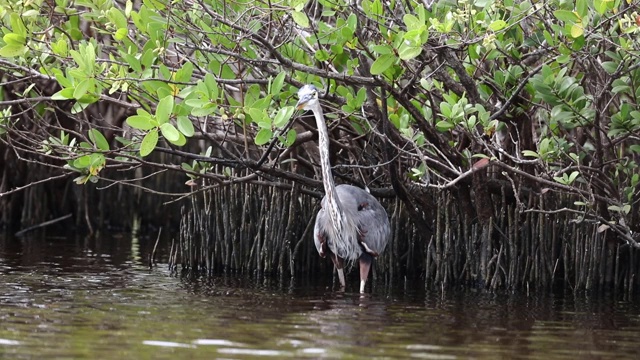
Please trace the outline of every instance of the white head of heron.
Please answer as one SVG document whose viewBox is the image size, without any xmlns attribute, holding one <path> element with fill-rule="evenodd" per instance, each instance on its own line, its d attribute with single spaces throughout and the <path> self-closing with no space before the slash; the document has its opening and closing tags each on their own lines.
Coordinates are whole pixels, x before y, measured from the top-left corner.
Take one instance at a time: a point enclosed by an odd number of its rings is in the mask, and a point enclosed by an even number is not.
<svg viewBox="0 0 640 360">
<path fill-rule="evenodd" d="M 298 92 L 298 96 L 299 100 L 296 106 L 296 109 L 313 110 L 318 104 L 319 99 L 318 95 L 318 91 L 316 87 L 312 85 L 305 85 L 300 88 Z"/>
</svg>

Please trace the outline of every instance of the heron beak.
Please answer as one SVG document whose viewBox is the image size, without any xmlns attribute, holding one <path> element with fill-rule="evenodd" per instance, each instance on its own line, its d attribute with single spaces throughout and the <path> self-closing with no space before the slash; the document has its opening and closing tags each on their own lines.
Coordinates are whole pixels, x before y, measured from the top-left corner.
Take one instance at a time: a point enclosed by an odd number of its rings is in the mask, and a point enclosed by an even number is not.
<svg viewBox="0 0 640 360">
<path fill-rule="evenodd" d="M 299 110 L 303 109 L 307 102 L 311 99 L 311 95 L 304 95 L 304 96 L 300 98 L 296 105 L 296 109 Z"/>
</svg>

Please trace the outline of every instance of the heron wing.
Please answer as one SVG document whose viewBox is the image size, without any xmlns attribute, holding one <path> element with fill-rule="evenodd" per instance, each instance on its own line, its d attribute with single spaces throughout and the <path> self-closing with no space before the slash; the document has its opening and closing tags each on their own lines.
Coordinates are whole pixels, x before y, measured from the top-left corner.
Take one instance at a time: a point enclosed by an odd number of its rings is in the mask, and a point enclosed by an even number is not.
<svg viewBox="0 0 640 360">
<path fill-rule="evenodd" d="M 337 187 L 337 193 L 343 208 L 345 215 L 354 219 L 360 233 L 360 239 L 365 242 L 369 248 L 379 254 L 384 250 L 388 242 L 390 234 L 390 227 L 387 213 L 382 205 L 370 194 L 361 188 L 349 185 L 341 185 Z"/>
</svg>

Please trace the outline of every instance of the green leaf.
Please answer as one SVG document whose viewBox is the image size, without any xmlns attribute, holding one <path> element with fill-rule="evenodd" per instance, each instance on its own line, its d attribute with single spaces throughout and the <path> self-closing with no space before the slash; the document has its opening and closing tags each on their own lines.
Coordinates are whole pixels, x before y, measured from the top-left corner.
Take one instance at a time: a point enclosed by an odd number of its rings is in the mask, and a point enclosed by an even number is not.
<svg viewBox="0 0 640 360">
<path fill-rule="evenodd" d="M 296 108 L 292 106 L 288 106 L 280 109 L 277 113 L 273 122 L 276 127 L 281 127 L 288 123 L 288 122 L 293 114 L 295 109 Z"/>
<path fill-rule="evenodd" d="M 51 96 L 52 101 L 53 100 L 64 100 L 73 99 L 74 88 L 66 88 L 57 92 Z"/>
<path fill-rule="evenodd" d="M 149 130 L 155 127 L 153 123 L 151 122 L 151 118 L 147 116 L 141 115 L 133 115 L 135 116 L 130 116 L 126 121 L 128 125 L 135 129 L 142 130 Z"/>
<path fill-rule="evenodd" d="M 174 99 L 172 95 L 168 95 L 161 99 L 158 104 L 156 111 L 156 119 L 160 125 L 167 123 L 173 110 L 174 103 Z"/>
<path fill-rule="evenodd" d="M 81 99 L 88 91 L 91 84 L 91 79 L 87 78 L 83 80 L 75 87 L 73 94 L 73 98 L 77 99 Z"/>
<path fill-rule="evenodd" d="M 122 54 L 123 59 L 128 63 L 132 70 L 133 70 L 137 73 L 141 73 L 143 71 L 142 68 L 140 60 L 133 55 L 131 54 Z"/>
<path fill-rule="evenodd" d="M 97 146 L 98 149 L 105 151 L 109 151 L 110 147 L 108 142 L 104 136 L 99 130 L 95 129 L 91 129 L 90 131 L 89 129 L 89 137 L 93 143 Z"/>
<path fill-rule="evenodd" d="M 400 59 L 405 60 L 409 60 L 414 58 L 418 56 L 422 51 L 423 50 L 421 46 L 409 46 L 405 44 L 402 44 L 399 49 L 398 52 Z"/>
<path fill-rule="evenodd" d="M 169 123 L 163 123 L 165 124 L 161 124 L 160 129 L 162 134 L 168 141 L 173 143 L 174 142 L 179 140 L 180 136 L 180 135 L 179 131 L 175 128 L 173 124 Z"/>
<path fill-rule="evenodd" d="M 125 16 L 118 8 L 114 7 L 112 7 L 107 13 L 107 19 L 114 24 L 116 28 L 127 28 L 128 24 L 127 20 Z"/>
<path fill-rule="evenodd" d="M 568 24 L 573 24 L 581 21 L 577 14 L 572 11 L 566 10 L 557 10 L 553 12 L 554 16 L 559 20 L 564 22 Z"/>
<path fill-rule="evenodd" d="M 286 72 L 282 71 L 275 77 L 271 84 L 270 93 L 271 94 L 278 94 L 281 92 L 284 82 L 286 76 Z"/>
<path fill-rule="evenodd" d="M 191 79 L 193 72 L 194 67 L 192 63 L 190 62 L 186 62 L 183 66 L 182 68 L 181 68 L 175 73 L 174 80 L 178 82 L 187 82 L 191 81 Z"/>
<path fill-rule="evenodd" d="M 443 116 L 447 118 L 451 118 L 452 114 L 452 106 L 448 103 L 444 101 L 440 103 L 439 108 L 440 106 L 440 111 Z"/>
<path fill-rule="evenodd" d="M 171 141 L 171 143 L 177 146 L 183 146 L 185 145 L 187 141 L 185 136 L 181 133 L 178 133 L 178 140 L 174 141 Z"/>
<path fill-rule="evenodd" d="M 615 73 L 618 67 L 618 65 L 616 62 L 610 61 L 604 61 L 606 62 L 602 62 L 601 65 L 605 71 L 606 71 L 610 74 L 611 74 Z"/>
<path fill-rule="evenodd" d="M 554 180 L 559 183 L 566 185 L 568 185 L 568 179 L 566 178 L 566 174 L 562 174 L 565 176 L 561 177 L 553 177 Z"/>
<path fill-rule="evenodd" d="M 69 53 L 78 65 L 80 69 L 85 69 L 88 67 L 87 62 L 86 62 L 84 57 L 76 50 L 70 50 Z"/>
<path fill-rule="evenodd" d="M 583 18 L 588 15 L 588 4 L 587 0 L 577 0 L 576 3 L 576 11 L 581 18 Z"/>
<path fill-rule="evenodd" d="M 3 36 L 3 39 L 7 45 L 11 45 L 22 46 L 26 44 L 26 38 L 23 36 L 19 34 L 11 33 L 7 33 L 7 34 Z"/>
<path fill-rule="evenodd" d="M 622 207 L 614 205 L 611 205 L 606 208 L 611 211 L 622 212 Z"/>
<path fill-rule="evenodd" d="M 255 141 L 256 145 L 263 145 L 267 143 L 271 139 L 273 134 L 271 130 L 266 128 L 262 128 L 257 134 L 255 138 Z"/>
<path fill-rule="evenodd" d="M 167 7 L 166 6 L 163 2 L 156 0 L 143 0 L 143 2 L 148 8 L 160 10 L 160 11 L 165 9 Z"/>
<path fill-rule="evenodd" d="M 555 43 L 555 39 L 554 38 L 549 31 L 545 30 L 543 32 L 543 36 L 547 42 L 547 46 L 548 45 L 553 47 Z"/>
<path fill-rule="evenodd" d="M 573 24 L 570 31 L 571 35 L 573 38 L 577 38 L 583 35 L 584 34 L 584 30 L 583 26 L 581 22 L 580 22 Z"/>
<path fill-rule="evenodd" d="M 19 56 L 25 53 L 26 47 L 22 45 L 6 45 L 0 49 L 0 56 L 3 57 L 7 57 L 7 58 Z"/>
<path fill-rule="evenodd" d="M 405 14 L 403 17 L 403 21 L 407 28 L 407 30 L 410 30 L 415 29 L 419 27 L 424 24 L 424 23 L 420 21 L 417 17 L 411 14 Z"/>
<path fill-rule="evenodd" d="M 392 54 L 393 52 L 393 48 L 390 46 L 386 44 L 382 44 L 384 45 L 375 45 L 371 47 L 372 50 L 377 53 L 381 55 L 388 54 Z"/>
<path fill-rule="evenodd" d="M 295 129 L 290 129 L 287 133 L 284 144 L 288 147 L 294 144 L 297 135 Z"/>
<path fill-rule="evenodd" d="M 90 103 L 77 101 L 73 106 L 71 110 L 71 113 L 74 114 L 80 113 L 82 111 L 89 105 L 90 105 Z"/>
<path fill-rule="evenodd" d="M 15 12 L 12 12 L 10 16 L 10 21 L 12 32 L 23 36 L 26 38 L 27 34 L 27 30 L 24 24 L 23 20 L 19 14 Z"/>
<path fill-rule="evenodd" d="M 489 26 L 489 28 L 495 32 L 499 31 L 503 29 L 507 26 L 507 22 L 503 20 L 494 20 Z"/>
<path fill-rule="evenodd" d="M 51 70 L 55 77 L 57 82 L 64 88 L 71 88 L 73 87 L 73 83 L 68 79 L 67 78 L 61 70 L 56 68 L 51 69 Z"/>
<path fill-rule="evenodd" d="M 114 34 L 114 38 L 117 40 L 123 40 L 127 37 L 128 31 L 128 29 L 124 28 L 119 28 Z"/>
<path fill-rule="evenodd" d="M 380 0 L 375 0 L 371 3 L 370 10 L 373 16 L 374 15 L 379 17 L 381 16 L 383 12 L 383 8 L 382 4 Z"/>
<path fill-rule="evenodd" d="M 90 155 L 85 155 L 78 158 L 73 161 L 73 166 L 78 169 L 82 169 L 90 166 L 91 164 L 91 159 Z"/>
<path fill-rule="evenodd" d="M 190 119 L 186 116 L 181 116 L 177 117 L 177 125 L 178 129 L 183 135 L 187 137 L 191 137 L 193 136 L 195 132 L 194 127 Z"/>
<path fill-rule="evenodd" d="M 394 54 L 384 54 L 377 58 L 373 63 L 371 67 L 370 71 L 372 75 L 377 75 L 381 74 L 385 71 L 395 63 L 397 59 Z"/>
<path fill-rule="evenodd" d="M 573 183 L 573 182 L 577 177 L 579 174 L 579 172 L 577 171 L 572 172 L 569 176 L 569 183 Z"/>
<path fill-rule="evenodd" d="M 155 148 L 157 144 L 159 136 L 158 131 L 155 129 L 150 131 L 144 137 L 140 146 L 140 154 L 143 158 L 144 157 L 150 154 Z"/>
<path fill-rule="evenodd" d="M 530 150 L 523 150 L 522 152 L 523 156 L 527 157 L 531 157 L 538 158 L 540 157 L 538 153 L 534 151 Z"/>
<path fill-rule="evenodd" d="M 218 90 L 218 86 L 216 81 L 214 77 L 209 73 L 207 73 L 204 78 L 204 83 L 206 87 L 208 90 L 209 95 L 209 99 L 211 102 L 215 102 L 217 100 L 219 91 Z"/>
<path fill-rule="evenodd" d="M 441 132 L 445 132 L 455 127 L 455 125 L 454 124 L 450 122 L 445 120 L 440 120 L 435 126 L 437 130 Z"/>
<path fill-rule="evenodd" d="M 318 49 L 320 50 L 316 51 L 314 55 L 316 59 L 317 60 L 322 62 L 323 61 L 327 61 L 330 57 L 329 52 L 323 49 Z"/>
<path fill-rule="evenodd" d="M 305 28 L 309 27 L 309 20 L 306 14 L 300 11 L 295 11 L 295 10 L 291 12 L 292 19 L 301 27 Z"/>
<path fill-rule="evenodd" d="M 66 38 L 61 38 L 56 42 L 52 42 L 51 44 L 51 48 L 53 52 L 57 55 L 64 57 L 68 56 L 68 44 L 66 40 Z"/>
<path fill-rule="evenodd" d="M 34 9 L 30 9 L 22 13 L 22 17 L 34 17 L 38 16 L 40 12 L 38 10 Z"/>
</svg>

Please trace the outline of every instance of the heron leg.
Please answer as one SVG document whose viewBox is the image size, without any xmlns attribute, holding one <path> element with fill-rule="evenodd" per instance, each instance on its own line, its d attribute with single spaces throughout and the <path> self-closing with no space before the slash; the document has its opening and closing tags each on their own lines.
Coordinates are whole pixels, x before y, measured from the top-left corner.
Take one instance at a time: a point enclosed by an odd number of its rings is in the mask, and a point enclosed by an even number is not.
<svg viewBox="0 0 640 360">
<path fill-rule="evenodd" d="M 365 286 L 369 273 L 373 259 L 373 258 L 370 254 L 366 253 L 362 253 L 362 254 L 359 260 L 360 270 L 360 280 L 361 278 L 360 287 L 360 293 L 364 293 L 365 287 Z"/>
<path fill-rule="evenodd" d="M 346 285 L 344 273 L 343 267 L 344 269 L 344 260 L 340 257 L 335 254 L 331 253 L 331 258 L 334 263 L 336 269 L 338 273 L 339 280 L 342 288 L 344 289 Z"/>
</svg>

